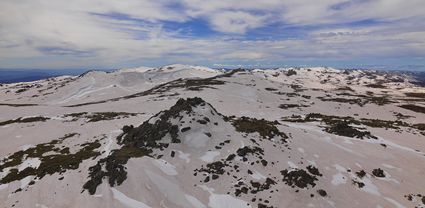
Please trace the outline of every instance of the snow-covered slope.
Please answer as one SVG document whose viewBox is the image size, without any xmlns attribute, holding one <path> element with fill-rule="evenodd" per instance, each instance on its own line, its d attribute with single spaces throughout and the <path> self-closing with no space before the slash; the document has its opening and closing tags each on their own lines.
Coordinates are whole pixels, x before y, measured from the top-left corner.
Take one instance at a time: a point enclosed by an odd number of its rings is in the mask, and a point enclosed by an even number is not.
<svg viewBox="0 0 425 208">
<path fill-rule="evenodd" d="M 0 87 L 0 207 L 227 207 L 425 207 L 425 183 L 422 179 L 425 172 L 425 89 L 411 83 L 411 77 L 399 74 L 356 70 L 343 71 L 329 68 L 290 68 L 270 70 L 237 70 L 226 72 L 196 66 L 173 65 L 159 68 L 124 69 L 109 73 L 92 71 L 78 77 L 60 77 L 28 83 L 8 84 Z"/>
<path fill-rule="evenodd" d="M 205 67 L 175 64 L 157 68 L 153 68 L 143 67 L 127 69 L 121 69 L 110 73 L 101 71 L 89 71 L 77 77 L 61 77 L 27 83 L 12 84 L 6 85 L 7 87 L 2 90 L 4 94 L 1 100 L 11 102 L 18 97 L 14 96 L 18 94 L 22 96 L 20 99 L 25 99 L 33 101 L 59 105 L 74 103 L 82 100 L 93 101 L 130 94 L 151 88 L 159 84 L 181 78 L 205 78 L 215 76 L 222 73 L 221 71 L 212 69 Z M 40 95 L 44 95 L 38 99 L 37 99 Z"/>
</svg>

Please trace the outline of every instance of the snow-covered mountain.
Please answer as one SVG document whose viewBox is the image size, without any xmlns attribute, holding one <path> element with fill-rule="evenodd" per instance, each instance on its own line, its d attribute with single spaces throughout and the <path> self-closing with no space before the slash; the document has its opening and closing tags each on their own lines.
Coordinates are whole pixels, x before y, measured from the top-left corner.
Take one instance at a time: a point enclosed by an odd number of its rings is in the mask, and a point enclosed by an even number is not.
<svg viewBox="0 0 425 208">
<path fill-rule="evenodd" d="M 396 73 L 362 70 L 339 70 L 325 67 L 307 68 L 284 68 L 264 70 L 217 70 L 204 67 L 175 64 L 158 68 L 145 68 L 121 69 L 110 73 L 91 71 L 79 76 L 65 76 L 25 83 L 4 84 L 0 86 L 0 207 L 213 207 L 425 207 L 425 202 L 425 124 L 425 88 L 416 85 L 412 76 Z"/>
</svg>

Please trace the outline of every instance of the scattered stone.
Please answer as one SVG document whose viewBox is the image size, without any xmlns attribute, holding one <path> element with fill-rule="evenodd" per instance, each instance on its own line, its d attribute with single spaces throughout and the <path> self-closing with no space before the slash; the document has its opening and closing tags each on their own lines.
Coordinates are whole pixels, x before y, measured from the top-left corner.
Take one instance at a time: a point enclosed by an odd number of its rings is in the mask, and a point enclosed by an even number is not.
<svg viewBox="0 0 425 208">
<path fill-rule="evenodd" d="M 361 171 L 357 171 L 356 174 L 359 178 L 363 178 L 366 174 L 367 173 L 363 170 L 359 170 Z"/>
<path fill-rule="evenodd" d="M 185 132 L 191 129 L 191 127 L 185 127 L 181 129 L 181 132 Z"/>
<path fill-rule="evenodd" d="M 373 175 L 377 177 L 385 177 L 384 171 L 382 169 L 378 168 L 379 169 L 374 169 L 372 172 Z"/>
<path fill-rule="evenodd" d="M 314 182 L 318 181 L 317 177 L 313 175 L 311 175 L 306 171 L 302 169 L 298 169 L 290 170 L 284 169 L 286 170 L 281 171 L 282 177 L 283 175 L 283 180 L 288 186 L 302 188 L 308 188 L 308 186 L 314 187 L 317 184 Z"/>
<path fill-rule="evenodd" d="M 353 184 L 357 185 L 359 188 L 362 188 L 366 185 L 364 183 L 359 181 L 353 180 L 352 179 Z"/>
<path fill-rule="evenodd" d="M 319 189 L 318 191 L 317 189 L 317 193 L 321 196 L 323 197 L 327 196 L 327 192 L 324 190 L 323 189 Z"/>
</svg>

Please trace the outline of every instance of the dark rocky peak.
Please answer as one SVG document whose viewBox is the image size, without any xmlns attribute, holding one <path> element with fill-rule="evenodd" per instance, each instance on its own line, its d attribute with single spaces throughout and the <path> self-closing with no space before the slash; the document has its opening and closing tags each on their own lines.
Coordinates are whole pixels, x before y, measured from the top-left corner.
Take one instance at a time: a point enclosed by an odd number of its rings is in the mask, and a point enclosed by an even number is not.
<svg viewBox="0 0 425 208">
<path fill-rule="evenodd" d="M 138 147 L 160 147 L 169 146 L 165 143 L 171 142 L 161 139 L 170 134 L 172 143 L 180 143 L 178 136 L 179 132 L 184 132 L 190 129 L 198 123 L 206 126 L 211 121 L 213 116 L 222 116 L 208 103 L 206 103 L 202 98 L 194 97 L 196 98 L 179 99 L 174 106 L 172 106 L 169 110 L 165 110 L 160 112 L 146 121 L 138 127 L 128 126 L 123 126 L 123 134 L 118 139 L 119 144 L 132 145 Z"/>
<path fill-rule="evenodd" d="M 160 113 L 161 115 L 161 119 L 163 119 L 172 116 L 175 118 L 183 112 L 185 112 L 189 114 L 192 113 L 194 108 L 201 106 L 201 107 L 206 106 L 212 110 L 215 114 L 219 114 L 218 113 L 209 103 L 205 102 L 202 98 L 197 97 L 193 97 L 195 98 L 179 99 L 176 103 L 176 104 L 169 109 Z"/>
<path fill-rule="evenodd" d="M 89 191 L 90 195 L 96 192 L 97 186 L 101 184 L 105 177 L 111 186 L 119 185 L 128 178 L 125 166 L 130 158 L 134 158 L 147 156 L 155 158 L 160 158 L 168 146 L 173 143 L 181 143 L 181 135 L 188 131 L 201 125 L 217 125 L 211 124 L 212 120 L 222 119 L 222 116 L 209 104 L 200 98 L 196 97 L 195 98 L 179 99 L 176 104 L 169 109 L 160 112 L 137 127 L 129 126 L 122 127 L 123 133 L 117 139 L 117 143 L 122 146 L 118 149 L 112 150 L 110 154 L 105 158 L 100 159 L 97 164 L 89 168 L 89 179 L 86 183 L 83 188 Z M 207 132 L 209 136 L 211 138 L 211 133 Z"/>
</svg>

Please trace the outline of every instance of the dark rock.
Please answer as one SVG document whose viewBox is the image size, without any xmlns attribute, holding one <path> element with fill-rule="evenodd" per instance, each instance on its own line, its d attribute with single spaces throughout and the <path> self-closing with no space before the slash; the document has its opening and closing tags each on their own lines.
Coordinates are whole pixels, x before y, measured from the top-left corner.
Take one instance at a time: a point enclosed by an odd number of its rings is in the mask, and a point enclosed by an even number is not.
<svg viewBox="0 0 425 208">
<path fill-rule="evenodd" d="M 382 169 L 378 168 L 379 169 L 374 169 L 372 172 L 373 175 L 377 177 L 385 177 L 384 171 Z"/>
<path fill-rule="evenodd" d="M 226 161 L 230 161 L 234 159 L 236 155 L 234 154 L 230 154 L 226 159 Z"/>
<path fill-rule="evenodd" d="M 367 173 L 363 170 L 359 171 L 357 171 L 356 174 L 359 178 L 363 178 L 366 174 Z"/>
<path fill-rule="evenodd" d="M 307 166 L 306 168 L 308 171 L 309 172 L 314 175 L 318 176 L 322 176 L 323 175 L 319 172 L 318 168 L 315 167 L 311 165 Z"/>
<path fill-rule="evenodd" d="M 302 169 L 289 170 L 285 169 L 286 170 L 281 171 L 281 173 L 283 177 L 283 181 L 289 186 L 295 186 L 299 188 L 308 188 L 309 184 L 312 188 L 313 187 L 317 184 L 314 182 L 318 180 L 316 176 L 312 175 L 311 175 L 306 171 Z"/>
<path fill-rule="evenodd" d="M 191 129 L 191 127 L 185 127 L 181 129 L 181 132 L 185 132 Z"/>
<path fill-rule="evenodd" d="M 327 192 L 324 190 L 323 189 L 319 189 L 318 191 L 317 189 L 317 193 L 321 196 L 323 197 L 327 196 Z"/>
</svg>

